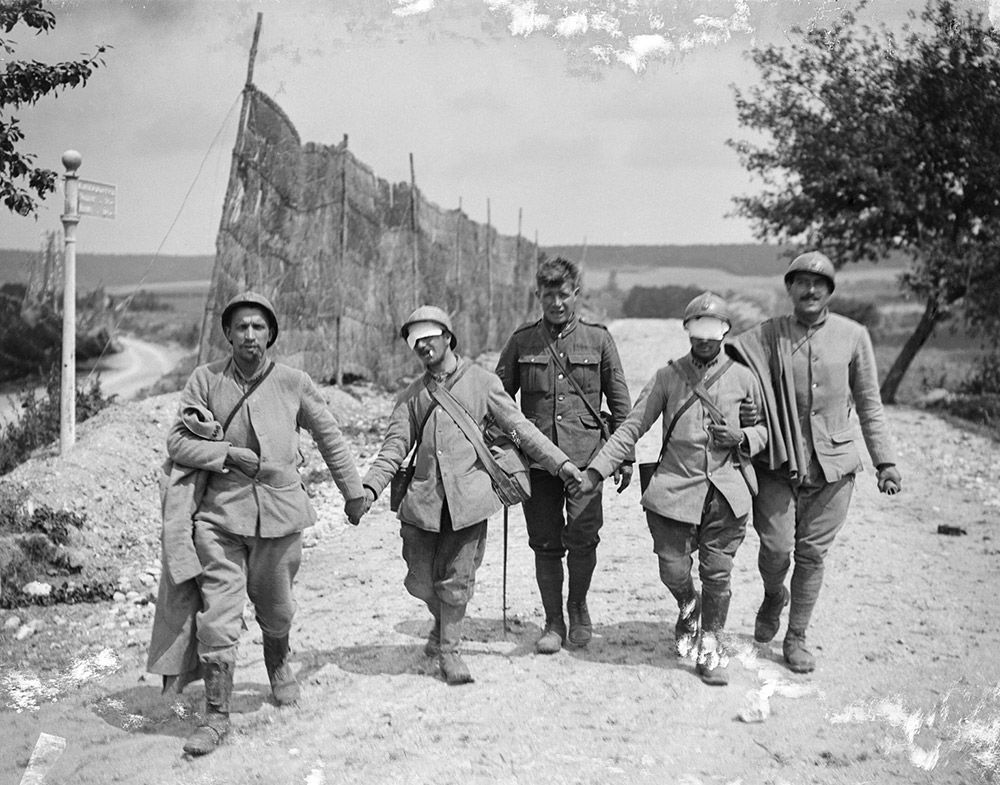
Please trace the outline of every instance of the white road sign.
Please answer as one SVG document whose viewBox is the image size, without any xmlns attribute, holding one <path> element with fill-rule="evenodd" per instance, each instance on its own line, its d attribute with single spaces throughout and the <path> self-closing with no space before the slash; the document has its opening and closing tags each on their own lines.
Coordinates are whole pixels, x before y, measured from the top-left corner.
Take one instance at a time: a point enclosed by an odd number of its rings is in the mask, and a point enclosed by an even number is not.
<svg viewBox="0 0 1000 785">
<path fill-rule="evenodd" d="M 116 185 L 108 184 L 80 179 L 78 186 L 78 214 L 95 216 L 114 220 L 116 212 Z"/>
</svg>

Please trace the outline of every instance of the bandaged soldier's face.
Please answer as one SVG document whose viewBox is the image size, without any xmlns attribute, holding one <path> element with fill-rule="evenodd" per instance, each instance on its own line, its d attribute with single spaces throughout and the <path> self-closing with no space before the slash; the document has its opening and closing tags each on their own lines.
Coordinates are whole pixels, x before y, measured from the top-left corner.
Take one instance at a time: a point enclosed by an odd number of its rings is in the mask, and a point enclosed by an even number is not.
<svg viewBox="0 0 1000 785">
<path fill-rule="evenodd" d="M 450 346 L 450 335 L 445 332 L 438 335 L 421 338 L 415 342 L 413 349 L 427 370 L 432 370 L 439 366 L 444 359 Z"/>
<path fill-rule="evenodd" d="M 691 337 L 690 341 L 692 349 L 692 355 L 702 362 L 708 362 L 719 354 L 723 341 L 719 340 Z"/>
<path fill-rule="evenodd" d="M 228 340 L 232 346 L 234 355 L 241 365 L 252 367 L 259 363 L 263 355 L 270 337 L 270 328 L 265 314 L 261 309 L 253 307 L 240 307 L 233 312 L 228 328 L 225 332 Z"/>
<path fill-rule="evenodd" d="M 565 283 L 560 286 L 549 286 L 536 290 L 536 296 L 541 303 L 544 317 L 547 322 L 554 325 L 562 325 L 570 321 L 574 315 L 580 289 L 569 283 Z"/>
<path fill-rule="evenodd" d="M 786 287 L 792 302 L 796 315 L 808 321 L 817 317 L 826 309 L 832 295 L 832 291 L 829 281 L 825 276 L 808 272 L 796 272 Z"/>
</svg>

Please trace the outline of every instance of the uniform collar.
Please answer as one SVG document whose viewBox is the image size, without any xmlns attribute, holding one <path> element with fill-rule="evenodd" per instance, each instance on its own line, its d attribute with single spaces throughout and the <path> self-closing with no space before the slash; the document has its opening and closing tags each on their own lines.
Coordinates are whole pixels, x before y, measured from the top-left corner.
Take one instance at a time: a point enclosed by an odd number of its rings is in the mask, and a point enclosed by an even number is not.
<svg viewBox="0 0 1000 785">
<path fill-rule="evenodd" d="M 574 331 L 579 321 L 579 317 L 575 314 L 569 321 L 562 325 L 553 325 L 547 322 L 544 317 L 541 320 L 544 327 L 552 338 L 562 338 Z"/>
<path fill-rule="evenodd" d="M 429 371 L 425 371 L 426 375 L 440 385 L 446 383 L 459 369 L 462 363 L 462 359 L 459 355 L 455 355 L 456 363 L 454 367 L 447 371 L 437 373 L 433 373 Z"/>
<path fill-rule="evenodd" d="M 268 359 L 266 354 L 262 356 L 262 360 L 257 369 L 251 376 L 246 376 L 241 369 L 235 359 L 231 358 L 230 365 L 237 380 L 244 384 L 252 383 L 260 377 L 269 365 Z"/>
<path fill-rule="evenodd" d="M 723 355 L 723 351 L 720 349 L 719 353 L 709 361 L 704 362 L 695 357 L 692 352 L 689 354 L 689 358 L 694 368 L 700 372 L 704 372 L 718 364 Z"/>
<path fill-rule="evenodd" d="M 825 308 L 824 310 L 816 320 L 810 324 L 803 321 L 795 314 L 792 315 L 796 323 L 808 331 L 808 330 L 817 329 L 823 325 L 824 325 L 827 320 L 829 313 L 829 308 Z"/>
</svg>

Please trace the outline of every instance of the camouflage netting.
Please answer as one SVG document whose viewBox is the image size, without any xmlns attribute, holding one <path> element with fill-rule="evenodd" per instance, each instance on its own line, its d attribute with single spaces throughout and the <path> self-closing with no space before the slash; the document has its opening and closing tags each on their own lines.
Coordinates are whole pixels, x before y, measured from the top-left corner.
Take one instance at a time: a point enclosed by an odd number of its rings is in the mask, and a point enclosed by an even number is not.
<svg viewBox="0 0 1000 785">
<path fill-rule="evenodd" d="M 237 293 L 251 288 L 268 296 L 278 311 L 282 331 L 275 348 L 283 361 L 307 371 L 320 382 L 335 379 L 339 372 L 389 384 L 417 370 L 411 354 L 398 335 L 398 327 L 415 306 L 426 303 L 442 306 L 453 316 L 460 352 L 470 357 L 499 346 L 508 334 L 531 314 L 537 247 L 520 237 L 504 236 L 467 218 L 461 210 L 445 210 L 427 201 L 407 183 L 392 184 L 379 178 L 347 149 L 346 139 L 339 145 L 302 144 L 294 127 L 274 101 L 254 88 L 248 88 L 246 126 L 233 160 L 199 350 L 200 361 L 222 357 L 228 349 L 218 320 L 225 303 Z"/>
</svg>

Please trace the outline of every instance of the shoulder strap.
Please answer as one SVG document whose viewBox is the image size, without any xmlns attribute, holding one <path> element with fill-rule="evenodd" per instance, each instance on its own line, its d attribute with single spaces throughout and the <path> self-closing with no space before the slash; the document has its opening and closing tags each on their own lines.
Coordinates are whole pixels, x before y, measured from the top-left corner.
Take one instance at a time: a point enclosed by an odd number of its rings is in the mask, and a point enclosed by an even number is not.
<svg viewBox="0 0 1000 785">
<path fill-rule="evenodd" d="M 720 369 L 703 384 L 693 367 L 689 363 L 681 362 L 680 366 L 694 394 L 702 401 L 712 420 L 718 424 L 724 422 L 725 418 L 724 414 L 708 395 L 707 388 L 726 372 L 733 363 L 733 359 L 727 359 Z"/>
<path fill-rule="evenodd" d="M 540 320 L 538 324 L 538 328 L 542 333 L 545 340 L 546 346 L 554 362 L 556 367 L 560 370 L 582 400 L 591 415 L 596 419 L 602 434 L 602 437 L 606 442 L 610 437 L 602 417 L 594 408 L 575 379 L 573 377 L 558 355 L 553 345 L 549 334 L 543 323 L 544 320 Z"/>
<path fill-rule="evenodd" d="M 507 483 L 508 479 L 501 468 L 497 464 L 492 454 L 486 445 L 482 433 L 470 414 L 461 403 L 454 398 L 448 389 L 433 383 L 427 385 L 431 396 L 450 416 L 472 445 L 494 483 L 501 486 Z"/>
<path fill-rule="evenodd" d="M 426 425 L 432 412 L 439 403 L 432 395 L 432 401 L 421 421 L 416 434 L 416 439 L 410 456 L 409 467 L 414 465 L 416 457 L 423 435 Z M 447 380 L 447 387 L 449 388 L 455 385 L 471 364 L 467 361 L 466 364 L 462 365 L 452 377 Z M 429 393 L 431 387 L 424 381 Z"/>
<path fill-rule="evenodd" d="M 683 358 L 675 363 L 672 359 L 668 364 L 679 367 L 693 389 L 693 393 L 678 409 L 675 413 L 665 432 L 657 463 L 661 462 L 665 453 L 671 435 L 681 415 L 700 397 L 698 387 L 707 396 L 707 388 L 713 385 L 725 372 L 734 361 L 729 360 L 715 373 L 708 379 L 703 387 L 699 379 L 695 378 L 692 385 L 693 369 L 686 364 Z M 718 410 L 714 403 L 708 400 L 712 409 Z M 706 399 L 702 398 L 704 404 Z"/>
<path fill-rule="evenodd" d="M 266 370 L 254 381 L 250 385 L 243 394 L 239 401 L 231 411 L 224 421 L 222 428 L 223 435 L 244 403 L 249 397 L 263 382 L 271 372 L 276 365 L 272 360 Z"/>
</svg>

